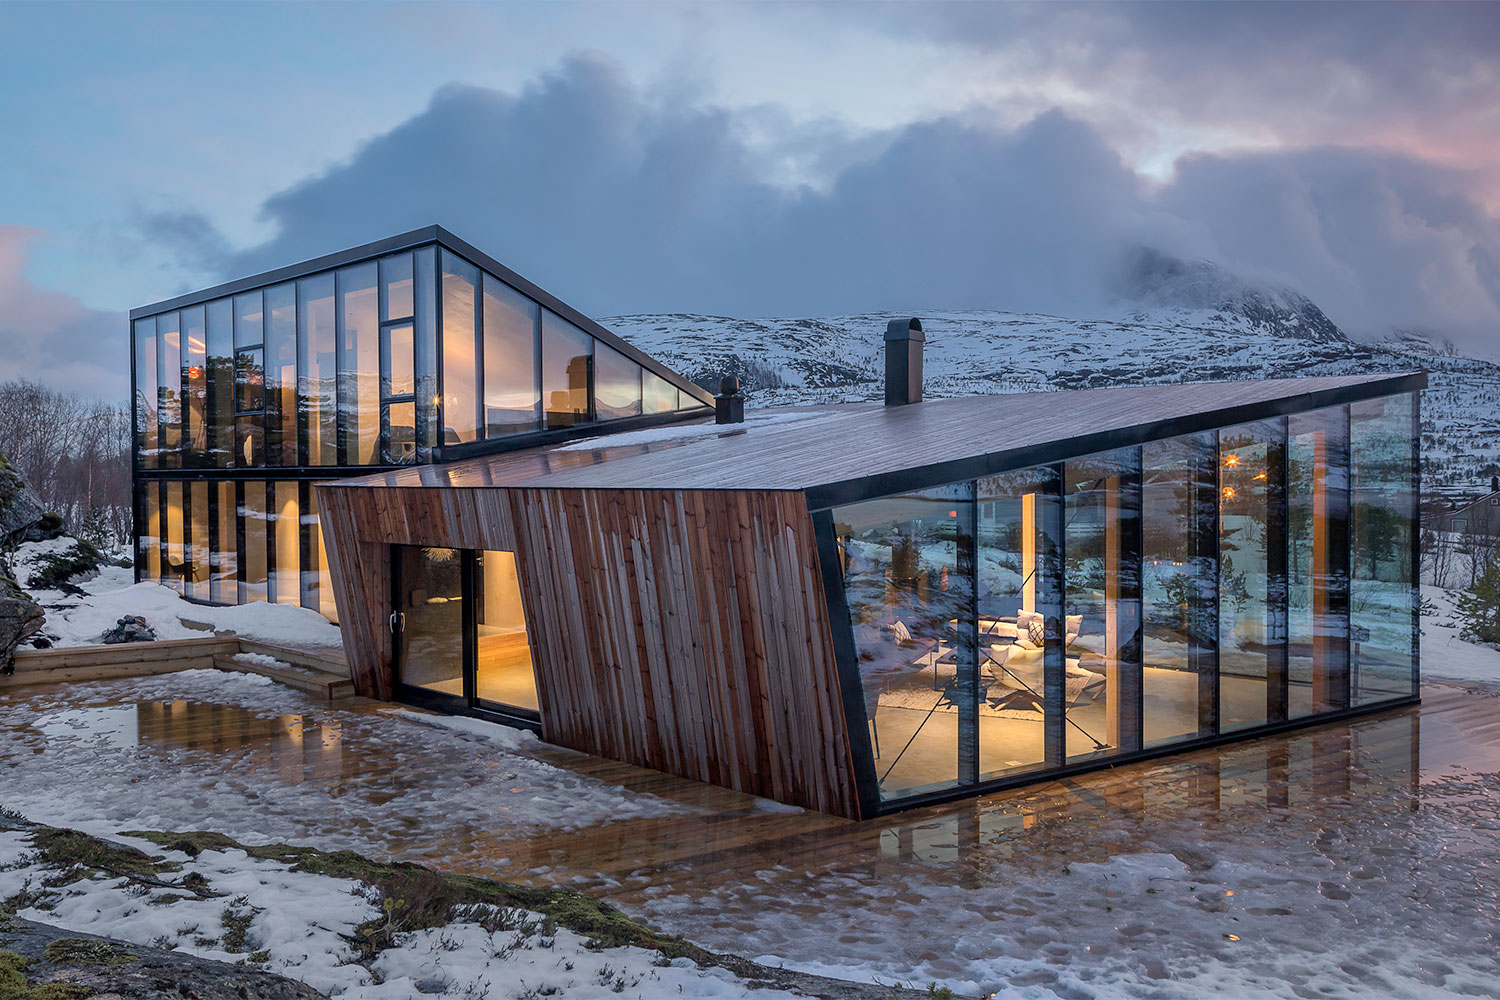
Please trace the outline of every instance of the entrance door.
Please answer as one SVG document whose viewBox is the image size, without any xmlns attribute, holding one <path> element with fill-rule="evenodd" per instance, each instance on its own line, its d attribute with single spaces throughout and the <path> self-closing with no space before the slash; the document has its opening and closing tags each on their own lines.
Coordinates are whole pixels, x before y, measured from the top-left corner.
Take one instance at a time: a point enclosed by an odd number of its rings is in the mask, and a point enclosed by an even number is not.
<svg viewBox="0 0 1500 1000">
<path fill-rule="evenodd" d="M 442 700 L 451 702 L 450 708 L 461 707 L 466 702 L 465 667 L 465 557 L 459 549 L 393 545 L 392 560 L 395 589 L 395 642 L 398 682 L 420 701 Z"/>
<path fill-rule="evenodd" d="M 402 698 L 446 711 L 480 710 L 529 721 L 539 720 L 539 706 L 528 633 L 513 553 L 499 550 L 476 551 L 412 546 L 392 546 L 396 613 L 393 617 L 398 684 Z"/>
</svg>

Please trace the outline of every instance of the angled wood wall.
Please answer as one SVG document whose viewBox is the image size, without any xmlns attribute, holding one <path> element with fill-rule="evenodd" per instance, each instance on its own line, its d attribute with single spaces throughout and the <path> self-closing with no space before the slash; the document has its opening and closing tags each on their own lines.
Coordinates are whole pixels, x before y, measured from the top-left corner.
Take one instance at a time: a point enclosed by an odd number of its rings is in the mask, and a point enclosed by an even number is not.
<svg viewBox="0 0 1500 1000">
<path fill-rule="evenodd" d="M 510 550 L 516 554 L 536 667 L 544 738 L 553 743 L 851 818 L 859 812 L 811 519 L 799 492 L 603 490 L 334 486 L 320 489 L 319 500 L 351 673 L 360 692 L 388 699 L 392 683 L 389 545 L 393 543 Z"/>
</svg>

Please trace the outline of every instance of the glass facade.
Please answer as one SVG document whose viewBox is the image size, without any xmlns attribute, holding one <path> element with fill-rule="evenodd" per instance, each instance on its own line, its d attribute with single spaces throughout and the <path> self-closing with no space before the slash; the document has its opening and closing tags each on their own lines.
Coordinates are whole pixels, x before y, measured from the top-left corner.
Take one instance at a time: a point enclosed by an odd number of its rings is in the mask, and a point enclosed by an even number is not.
<svg viewBox="0 0 1500 1000">
<path fill-rule="evenodd" d="M 260 600 L 301 604 L 337 620 L 312 484 L 333 477 L 435 460 L 441 449 L 465 449 L 556 428 L 705 407 L 697 398 L 539 304 L 520 290 L 446 247 L 428 245 L 344 265 L 132 321 L 139 578 L 165 583 L 192 599 L 226 604 Z"/>
<path fill-rule="evenodd" d="M 831 511 L 875 777 L 883 801 L 895 801 L 1310 717 L 1414 695 L 1417 662 L 1413 544 L 1416 512 L 1416 396 L 1409 394 L 1269 419 L 838 507 Z"/>
</svg>

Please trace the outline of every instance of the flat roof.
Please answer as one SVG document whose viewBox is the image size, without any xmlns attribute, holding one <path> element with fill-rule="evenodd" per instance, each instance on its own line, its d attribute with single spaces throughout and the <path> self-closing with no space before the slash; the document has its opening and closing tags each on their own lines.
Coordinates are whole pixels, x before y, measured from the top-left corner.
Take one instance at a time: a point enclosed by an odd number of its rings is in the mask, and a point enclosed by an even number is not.
<svg viewBox="0 0 1500 1000">
<path fill-rule="evenodd" d="M 900 406 L 867 403 L 751 410 L 744 424 L 720 425 L 705 421 L 597 437 L 558 446 L 533 448 L 430 466 L 408 468 L 325 484 L 329 488 L 408 487 L 461 487 L 678 490 L 735 489 L 805 491 L 812 509 L 942 484 L 1214 428 L 1421 389 L 1426 386 L 1426 373 L 1408 373 L 1158 385 L 936 399 Z"/>
</svg>

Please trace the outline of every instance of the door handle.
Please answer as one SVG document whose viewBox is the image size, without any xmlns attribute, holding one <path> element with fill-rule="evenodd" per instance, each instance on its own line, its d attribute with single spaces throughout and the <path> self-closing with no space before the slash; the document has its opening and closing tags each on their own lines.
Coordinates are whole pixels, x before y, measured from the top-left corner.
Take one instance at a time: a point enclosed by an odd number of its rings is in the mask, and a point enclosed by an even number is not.
<svg viewBox="0 0 1500 1000">
<path fill-rule="evenodd" d="M 398 633 L 404 631 L 404 613 L 397 611 L 393 611 L 389 617 L 389 626 L 392 633 Z"/>
</svg>

